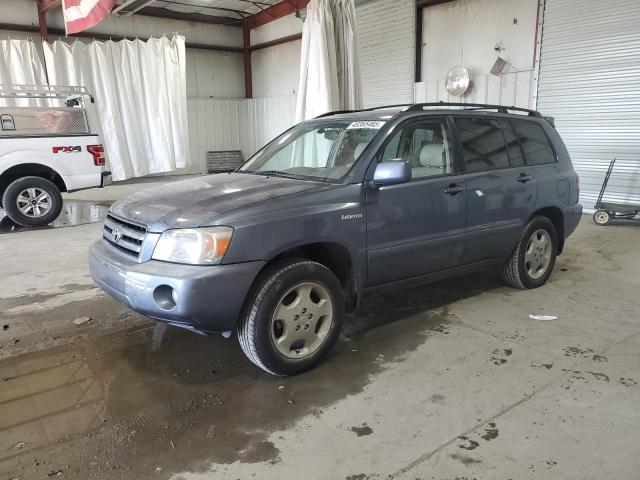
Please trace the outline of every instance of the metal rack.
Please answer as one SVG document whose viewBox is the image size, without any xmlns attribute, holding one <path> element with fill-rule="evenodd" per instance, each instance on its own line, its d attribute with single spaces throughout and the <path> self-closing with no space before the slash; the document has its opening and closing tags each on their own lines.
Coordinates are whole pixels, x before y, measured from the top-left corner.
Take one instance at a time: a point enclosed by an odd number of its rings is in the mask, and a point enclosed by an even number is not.
<svg viewBox="0 0 640 480">
<path fill-rule="evenodd" d="M 91 97 L 86 87 L 80 86 L 63 86 L 41 85 L 0 85 L 0 98 L 27 99 L 40 99 L 44 98 L 57 99 L 62 99 L 71 96 L 86 96 Z"/>
<path fill-rule="evenodd" d="M 402 111 L 409 112 L 423 111 L 427 108 L 456 107 L 461 107 L 462 110 L 496 110 L 500 113 L 508 113 L 511 111 L 527 113 L 530 116 L 542 118 L 542 114 L 535 110 L 512 106 L 473 103 L 451 102 L 433 102 L 429 103 L 407 104 L 399 104 L 382 106 L 356 110 L 343 110 L 328 112 L 315 117 L 316 119 L 339 114 L 343 114 L 373 111 L 404 107 Z"/>
<path fill-rule="evenodd" d="M 94 133 L 94 128 L 97 124 L 95 113 L 93 106 L 94 100 L 85 86 L 20 85 L 0 85 L 0 138 L 34 136 L 83 135 Z"/>
</svg>

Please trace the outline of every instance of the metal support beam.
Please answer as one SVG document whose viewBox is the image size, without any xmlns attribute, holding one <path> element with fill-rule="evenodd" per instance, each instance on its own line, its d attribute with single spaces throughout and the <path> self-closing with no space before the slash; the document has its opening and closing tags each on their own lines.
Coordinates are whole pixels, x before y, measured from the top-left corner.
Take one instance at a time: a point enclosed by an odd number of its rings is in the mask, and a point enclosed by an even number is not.
<svg viewBox="0 0 640 480">
<path fill-rule="evenodd" d="M 457 0 L 417 0 L 417 2 L 416 3 L 418 7 L 428 7 L 437 5 L 451 2 Z"/>
<path fill-rule="evenodd" d="M 38 0 L 38 6 L 39 12 L 45 13 L 48 11 L 52 10 L 61 6 L 61 0 Z"/>
<path fill-rule="evenodd" d="M 48 29 L 47 27 L 45 11 L 43 11 L 41 7 L 40 2 L 39 1 L 37 5 L 38 7 L 38 12 L 39 32 L 42 40 L 46 40 L 48 36 Z"/>
<path fill-rule="evenodd" d="M 416 6 L 415 33 L 415 76 L 414 81 L 417 83 L 422 81 L 423 46 L 423 7 Z"/>
<path fill-rule="evenodd" d="M 48 35 L 51 37 L 64 37 L 71 41 L 77 37 L 101 40 L 114 40 L 114 41 L 126 39 L 131 40 L 147 40 L 147 37 L 136 37 L 112 35 L 95 33 L 81 32 L 67 37 L 64 30 L 58 29 L 48 29 Z M 239 47 L 190 43 L 186 43 L 184 47 L 188 48 L 238 53 L 243 53 L 245 48 Z M 0 23 L 0 30 L 4 30 L 22 32 L 39 32 L 38 28 L 32 25 L 21 25 Z"/>
<path fill-rule="evenodd" d="M 236 18 L 198 14 L 178 12 L 162 8 L 152 7 L 145 7 L 136 12 L 135 15 L 139 15 L 160 18 L 186 21 L 210 24 L 222 24 L 226 25 L 239 26 L 242 21 L 240 18 Z"/>
<path fill-rule="evenodd" d="M 252 82 L 251 49 L 251 28 L 249 23 L 244 23 L 243 26 L 244 54 L 244 63 L 245 85 L 245 98 L 252 98 L 253 96 Z"/>
<path fill-rule="evenodd" d="M 302 33 L 297 33 L 299 34 L 294 34 L 289 36 L 276 39 L 259 44 L 254 45 L 250 47 L 250 51 L 255 51 L 283 44 L 288 43 L 302 39 Z"/>
<path fill-rule="evenodd" d="M 271 22 L 275 20 L 296 12 L 305 8 L 308 4 L 310 0 L 285 0 L 262 10 L 258 13 L 245 19 L 244 22 L 248 24 L 251 30 Z"/>
</svg>

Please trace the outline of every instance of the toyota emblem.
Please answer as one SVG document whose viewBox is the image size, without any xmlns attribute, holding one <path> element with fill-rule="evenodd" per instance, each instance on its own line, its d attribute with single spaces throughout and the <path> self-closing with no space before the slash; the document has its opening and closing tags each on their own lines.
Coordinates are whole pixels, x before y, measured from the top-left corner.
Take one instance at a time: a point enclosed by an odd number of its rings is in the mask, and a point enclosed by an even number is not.
<svg viewBox="0 0 640 480">
<path fill-rule="evenodd" d="M 114 243 L 118 243 L 119 241 L 122 237 L 122 232 L 116 227 L 114 227 L 111 232 L 112 239 Z"/>
</svg>

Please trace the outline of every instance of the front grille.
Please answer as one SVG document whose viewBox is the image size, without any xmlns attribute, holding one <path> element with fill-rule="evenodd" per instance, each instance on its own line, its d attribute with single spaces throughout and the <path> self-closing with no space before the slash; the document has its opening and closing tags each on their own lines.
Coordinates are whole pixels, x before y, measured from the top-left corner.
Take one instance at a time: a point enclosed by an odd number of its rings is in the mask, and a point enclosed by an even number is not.
<svg viewBox="0 0 640 480">
<path fill-rule="evenodd" d="M 118 218 L 108 213 L 104 223 L 103 234 L 103 239 L 112 247 L 117 251 L 137 261 L 139 260 L 143 242 L 146 235 L 146 227 Z"/>
</svg>

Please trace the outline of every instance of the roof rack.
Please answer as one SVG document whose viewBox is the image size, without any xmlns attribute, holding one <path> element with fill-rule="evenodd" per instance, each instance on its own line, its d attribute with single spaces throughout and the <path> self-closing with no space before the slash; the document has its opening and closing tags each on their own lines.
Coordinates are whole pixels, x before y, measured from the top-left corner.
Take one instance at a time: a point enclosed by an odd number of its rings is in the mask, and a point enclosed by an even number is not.
<svg viewBox="0 0 640 480">
<path fill-rule="evenodd" d="M 83 86 L 63 86 L 41 85 L 8 85 L 4 84 L 0 86 L 0 98 L 63 98 L 74 95 L 80 95 L 89 96 L 88 90 Z"/>
<path fill-rule="evenodd" d="M 430 103 L 426 103 L 412 104 L 406 111 L 419 111 L 424 110 L 425 107 L 465 107 L 465 109 L 484 110 L 496 110 L 501 113 L 509 113 L 509 111 L 513 111 L 526 112 L 529 116 L 542 117 L 540 112 L 533 110 L 519 107 L 487 104 L 472 103 L 450 102 L 434 102 Z"/>
<path fill-rule="evenodd" d="M 423 110 L 427 107 L 463 107 L 467 110 L 496 110 L 501 113 L 509 113 L 509 111 L 515 111 L 524 112 L 533 117 L 542 117 L 541 113 L 534 110 L 512 106 L 473 103 L 451 102 L 440 102 L 409 104 L 402 104 L 388 105 L 370 108 L 355 110 L 343 110 L 328 112 L 315 117 L 316 119 L 334 115 L 351 113 L 364 112 L 387 109 L 391 108 L 406 107 L 403 111 L 414 112 Z"/>
<path fill-rule="evenodd" d="M 351 113 L 364 112 L 393 108 L 402 107 L 409 107 L 414 104 L 396 104 L 394 105 L 388 105 L 368 108 L 364 109 L 346 110 L 341 110 L 328 112 L 317 116 L 315 119 L 321 118 L 334 115 Z"/>
</svg>

